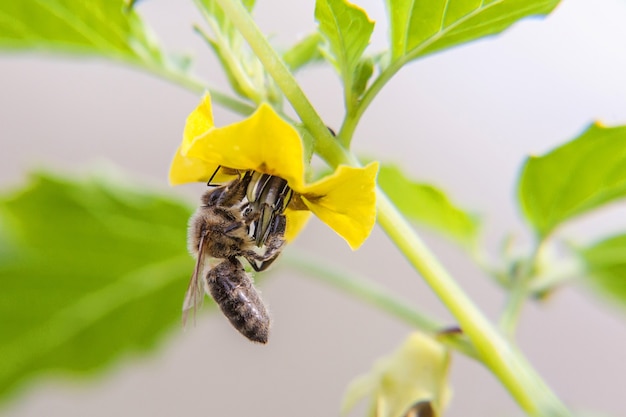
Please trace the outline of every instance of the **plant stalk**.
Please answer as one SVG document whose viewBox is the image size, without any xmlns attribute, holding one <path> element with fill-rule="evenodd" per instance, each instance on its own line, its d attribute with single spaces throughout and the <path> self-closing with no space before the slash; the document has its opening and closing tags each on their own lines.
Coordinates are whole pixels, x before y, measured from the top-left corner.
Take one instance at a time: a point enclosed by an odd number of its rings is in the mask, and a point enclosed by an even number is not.
<svg viewBox="0 0 626 417">
<path fill-rule="evenodd" d="M 456 318 L 463 330 L 475 347 L 481 360 L 498 378 L 524 410 L 534 416 L 570 416 L 569 412 L 554 395 L 517 350 L 513 349 L 487 320 L 451 277 L 439 261 L 417 235 L 411 226 L 397 210 L 380 189 L 377 189 L 378 220 L 388 235 L 414 267 L 423 277 Z M 315 137 L 317 141 L 316 152 L 333 167 L 343 162 L 354 166 L 360 166 L 359 161 L 335 141 L 287 68 L 261 32 L 248 12 L 238 0 L 216 0 L 223 9 L 226 15 L 240 32 L 288 99 L 296 112 Z"/>
<path fill-rule="evenodd" d="M 338 135 L 344 141 L 350 143 L 355 130 L 361 118 L 369 106 L 377 95 L 387 83 L 402 67 L 406 63 L 404 59 L 401 58 L 391 63 L 389 67 L 385 68 L 366 91 L 359 101 L 357 105 L 348 112 L 340 129 Z"/>
<path fill-rule="evenodd" d="M 483 362 L 498 378 L 525 411 L 534 416 L 570 416 L 569 412 L 550 390 L 518 351 L 511 346 L 496 330 L 461 289 L 430 250 L 414 232 L 412 227 L 397 210 L 384 194 L 382 190 L 378 190 L 377 197 L 379 214 L 378 221 L 389 236 L 431 287 L 458 321 L 464 333 L 469 337 Z"/>
</svg>

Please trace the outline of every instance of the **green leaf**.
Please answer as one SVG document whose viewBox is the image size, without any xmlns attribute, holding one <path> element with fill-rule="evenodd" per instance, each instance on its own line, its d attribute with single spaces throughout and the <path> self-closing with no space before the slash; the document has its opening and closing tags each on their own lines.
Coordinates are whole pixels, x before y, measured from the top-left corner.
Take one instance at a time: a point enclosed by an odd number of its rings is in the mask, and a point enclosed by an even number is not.
<svg viewBox="0 0 626 417">
<path fill-rule="evenodd" d="M 172 198 L 128 186 L 101 176 L 72 180 L 45 173 L 32 175 L 28 185 L 22 190 L 0 198 L 1 239 L 11 243 L 12 257 L 0 256 L 0 357 L 0 398 L 37 377 L 53 374 L 84 374 L 100 369 L 132 352 L 142 352 L 152 349 L 172 327 L 180 326 L 182 304 L 193 262 L 186 249 L 186 228 L 191 209 Z"/>
<path fill-rule="evenodd" d="M 19 50 L 50 50 L 69 53 L 99 55 L 153 68 L 166 67 L 177 67 L 175 60 L 170 60 L 162 51 L 153 35 L 133 9 L 129 9 L 125 1 L 121 0 L 5 0 L 0 3 L 0 48 Z"/>
<path fill-rule="evenodd" d="M 535 229 L 539 236 L 545 237 L 562 223 L 626 196 L 626 126 L 609 128 L 594 124 L 578 137 L 541 157 L 529 157 L 524 164 L 518 186 L 518 195 L 523 214 Z"/>
<path fill-rule="evenodd" d="M 304 38 L 283 54 L 283 59 L 286 65 L 294 72 L 311 63 L 317 62 L 322 59 L 322 56 L 319 49 L 321 43 L 323 39 L 319 32 L 315 32 Z"/>
<path fill-rule="evenodd" d="M 370 408 L 369 415 L 379 417 L 402 417 L 412 410 L 430 410 L 431 414 L 426 414 L 435 417 L 441 416 L 450 396 L 447 378 L 450 357 L 446 349 L 433 339 L 419 333 L 413 333 L 398 350 L 388 357 L 379 360 L 369 373 L 354 380 L 348 388 L 344 396 L 341 413 L 346 415 L 356 404 L 360 399 L 370 397 Z"/>
<path fill-rule="evenodd" d="M 322 50 L 325 56 L 338 70 L 344 83 L 344 89 L 346 93 L 346 103 L 349 108 L 355 103 L 351 96 L 353 88 L 355 70 L 373 32 L 374 24 L 362 9 L 344 0 L 316 0 L 315 17 L 319 24 L 319 30 L 328 42 L 327 48 Z"/>
<path fill-rule="evenodd" d="M 479 229 L 478 222 L 474 217 L 451 202 L 444 192 L 431 185 L 415 182 L 407 177 L 398 166 L 387 164 L 382 164 L 378 176 L 378 182 L 380 186 L 403 214 L 409 218 L 442 233 L 469 248 L 473 248 L 477 241 Z"/>
<path fill-rule="evenodd" d="M 390 24 L 391 52 L 393 62 L 399 59 L 409 61 L 421 56 L 501 32 L 522 18 L 535 15 L 545 15 L 552 11 L 560 0 L 395 0 L 386 0 Z"/>
<path fill-rule="evenodd" d="M 626 307 L 626 234 L 622 234 L 605 239 L 579 251 L 580 254 L 586 265 L 587 273 L 584 277 L 585 282 L 590 284 L 591 288 L 595 290 L 601 295 L 615 302 L 623 308 Z"/>
</svg>

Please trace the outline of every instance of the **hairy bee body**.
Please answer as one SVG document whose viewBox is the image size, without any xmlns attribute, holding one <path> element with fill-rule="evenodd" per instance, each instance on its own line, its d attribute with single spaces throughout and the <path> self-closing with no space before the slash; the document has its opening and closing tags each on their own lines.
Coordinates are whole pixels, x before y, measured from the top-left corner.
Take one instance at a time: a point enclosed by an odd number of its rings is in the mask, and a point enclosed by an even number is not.
<svg viewBox="0 0 626 417">
<path fill-rule="evenodd" d="M 243 251 L 251 249 L 254 245 L 248 234 L 248 230 L 240 210 L 236 208 L 227 208 L 216 206 L 201 206 L 195 213 L 190 222 L 188 237 L 189 242 L 188 244 L 190 252 L 197 256 L 200 250 L 204 250 L 210 256 L 216 258 L 228 258 L 234 256 L 239 256 Z M 200 241 L 204 238 L 203 246 L 200 249 Z"/>
<path fill-rule="evenodd" d="M 240 260 L 245 259 L 255 271 L 263 271 L 278 257 L 285 243 L 284 236 L 286 225 L 286 218 L 283 213 L 288 201 L 291 191 L 283 179 L 248 171 L 233 181 L 206 192 L 201 199 L 202 204 L 190 220 L 188 239 L 189 250 L 196 258 L 196 264 L 185 299 L 183 317 L 185 323 L 188 310 L 195 310 L 201 304 L 205 290 L 211 295 L 224 314 L 238 331 L 252 341 L 266 344 L 269 335 L 270 319 L 266 308 Z M 207 267 L 206 257 L 223 260 L 204 272 Z"/>
<path fill-rule="evenodd" d="M 223 313 L 237 330 L 252 341 L 265 344 L 268 340 L 270 323 L 269 315 L 258 293 L 240 262 L 235 258 L 230 258 L 222 262 L 209 271 L 207 278 L 207 285 L 211 295 Z"/>
</svg>

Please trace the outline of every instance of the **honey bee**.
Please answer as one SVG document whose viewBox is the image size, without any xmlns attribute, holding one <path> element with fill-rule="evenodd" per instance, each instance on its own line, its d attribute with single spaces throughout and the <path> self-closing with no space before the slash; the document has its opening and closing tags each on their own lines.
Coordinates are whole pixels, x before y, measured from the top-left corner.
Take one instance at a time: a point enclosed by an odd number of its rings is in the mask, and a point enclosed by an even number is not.
<svg viewBox="0 0 626 417">
<path fill-rule="evenodd" d="M 266 343 L 269 335 L 270 319 L 266 308 L 240 260 L 245 259 L 255 271 L 264 271 L 279 256 L 285 243 L 286 218 L 283 213 L 291 191 L 284 180 L 265 174 L 259 174 L 253 171 L 246 171 L 243 175 L 239 174 L 237 179 L 208 191 L 201 197 L 201 205 L 190 220 L 188 239 L 189 250 L 197 258 L 183 307 L 183 323 L 186 322 L 188 312 L 196 309 L 202 302 L 205 291 L 210 294 L 234 327 L 247 338 L 255 342 Z"/>
</svg>

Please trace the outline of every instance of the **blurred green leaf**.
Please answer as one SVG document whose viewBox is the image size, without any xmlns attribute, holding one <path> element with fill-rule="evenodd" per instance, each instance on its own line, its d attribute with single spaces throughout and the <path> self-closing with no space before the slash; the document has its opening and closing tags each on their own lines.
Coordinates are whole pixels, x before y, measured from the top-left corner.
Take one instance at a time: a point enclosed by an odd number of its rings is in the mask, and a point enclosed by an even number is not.
<svg viewBox="0 0 626 417">
<path fill-rule="evenodd" d="M 53 374 L 83 374 L 99 369 L 131 352 L 145 351 L 153 348 L 168 330 L 180 324 L 182 303 L 193 263 L 186 249 L 186 230 L 191 208 L 172 198 L 124 185 L 101 175 L 74 180 L 45 173 L 39 173 L 32 176 L 28 185 L 24 189 L 0 198 L 0 222 L 5 242 L 10 242 L 13 257 L 0 257 L 0 355 L 0 398 L 37 377 Z"/>
<path fill-rule="evenodd" d="M 3 0 L 0 4 L 0 48 L 15 50 L 48 50 L 80 54 L 100 55 L 155 69 L 169 67 L 184 70 L 176 59 L 171 59 L 163 53 L 153 35 L 133 9 L 129 9 L 124 0 L 93 0 L 89 1 L 75 0 Z"/>
<path fill-rule="evenodd" d="M 400 348 L 388 357 L 380 359 L 369 373 L 354 380 L 349 386 L 344 396 L 341 413 L 346 415 L 362 398 L 370 397 L 369 417 L 402 417 L 412 410 L 431 410 L 429 416 L 436 417 L 441 416 L 450 396 L 450 391 L 447 380 L 450 357 L 448 351 L 440 344 L 433 339 L 419 333 L 413 333 L 403 344 Z"/>
<path fill-rule="evenodd" d="M 587 267 L 587 273 L 584 277 L 585 281 L 601 295 L 619 304 L 622 308 L 626 306 L 626 234 L 622 234 L 605 239 L 579 251 Z"/>
<path fill-rule="evenodd" d="M 409 218 L 433 229 L 451 238 L 465 246 L 471 248 L 475 245 L 478 237 L 479 227 L 477 219 L 452 203 L 443 191 L 431 185 L 416 182 L 408 178 L 399 167 L 389 164 L 382 164 L 378 176 L 378 182 L 380 186 L 403 214 Z"/>
<path fill-rule="evenodd" d="M 316 0 L 315 17 L 319 24 L 319 30 L 328 42 L 327 48 L 322 49 L 323 55 L 336 67 L 342 78 L 346 95 L 346 103 L 349 110 L 355 101 L 351 96 L 355 79 L 355 70 L 363 53 L 369 42 L 375 24 L 369 18 L 364 10 L 344 0 Z"/>
<path fill-rule="evenodd" d="M 286 65 L 294 72 L 311 63 L 317 62 L 322 59 L 322 56 L 319 49 L 321 43 L 323 39 L 319 32 L 316 32 L 309 35 L 298 42 L 283 54 L 283 59 Z"/>
<path fill-rule="evenodd" d="M 406 62 L 421 56 L 501 32 L 519 20 L 528 16 L 549 14 L 560 0 L 487 0 L 483 1 L 467 0 L 434 0 L 430 1 L 400 0 L 386 0 L 387 8 L 390 19 L 391 61 L 402 60 Z"/>
<path fill-rule="evenodd" d="M 626 196 L 626 126 L 609 128 L 594 124 L 578 137 L 540 157 L 529 157 L 523 166 L 518 188 L 518 195 L 523 214 L 540 236 L 545 237 L 556 228 L 559 224 Z"/>
</svg>

